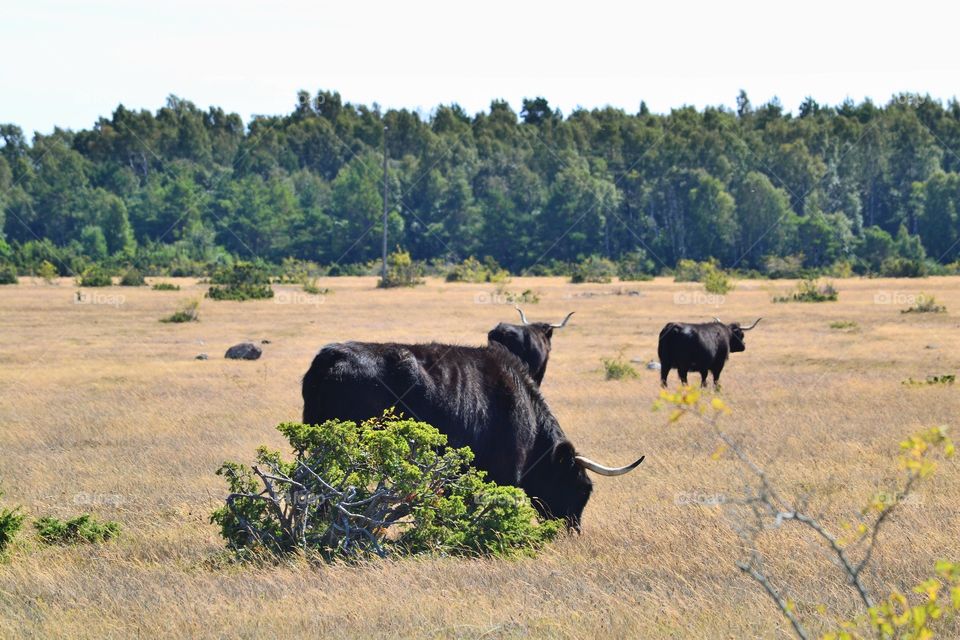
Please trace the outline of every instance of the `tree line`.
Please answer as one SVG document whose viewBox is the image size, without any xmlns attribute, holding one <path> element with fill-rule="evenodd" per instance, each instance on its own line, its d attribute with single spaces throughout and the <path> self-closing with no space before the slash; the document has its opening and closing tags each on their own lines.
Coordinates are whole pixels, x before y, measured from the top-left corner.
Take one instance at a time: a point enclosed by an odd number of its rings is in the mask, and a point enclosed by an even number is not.
<svg viewBox="0 0 960 640">
<path fill-rule="evenodd" d="M 0 259 L 28 273 L 44 260 L 52 261 L 64 275 L 90 264 L 133 265 L 147 272 L 191 275 L 240 258 L 276 264 L 289 257 L 346 270 L 379 257 L 383 201 L 381 147 L 387 144 L 390 241 L 421 261 L 460 261 L 469 256 L 490 257 L 514 273 L 547 273 L 591 257 L 638 259 L 652 271 L 671 269 L 681 260 L 715 260 L 720 266 L 769 274 L 840 268 L 860 273 L 920 275 L 956 262 L 960 245 L 960 104 L 912 94 L 898 95 L 882 107 L 870 101 L 824 106 L 808 97 L 793 114 L 775 100 L 755 108 L 741 91 L 736 109 L 683 107 L 655 115 L 642 102 L 636 114 L 610 107 L 562 114 L 542 98 L 524 99 L 519 113 L 503 100 L 472 116 L 455 104 L 438 106 L 429 114 L 345 103 L 338 92 L 299 93 L 290 114 L 242 119 L 217 107 L 204 110 L 174 95 L 156 112 L 118 108 L 88 129 L 28 137 L 13 123 L 0 126 Z"/>
</svg>

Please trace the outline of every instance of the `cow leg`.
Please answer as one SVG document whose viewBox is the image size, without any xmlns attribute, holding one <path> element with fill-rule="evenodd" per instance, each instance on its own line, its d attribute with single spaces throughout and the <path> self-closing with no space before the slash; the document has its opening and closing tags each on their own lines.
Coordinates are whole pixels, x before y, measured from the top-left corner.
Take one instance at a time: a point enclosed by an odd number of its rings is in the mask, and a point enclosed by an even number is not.
<svg viewBox="0 0 960 640">
<path fill-rule="evenodd" d="M 720 389 L 719 377 L 722 370 L 721 368 L 711 370 L 713 381 L 713 386 L 715 390 L 719 391 Z"/>
<path fill-rule="evenodd" d="M 667 380 L 671 367 L 670 365 L 664 362 L 661 362 L 660 376 L 661 380 L 661 386 L 665 389 L 667 386 Z"/>
<path fill-rule="evenodd" d="M 703 370 L 698 373 L 701 375 L 701 388 L 705 388 L 707 384 L 708 371 L 707 370 Z"/>
<path fill-rule="evenodd" d="M 682 385 L 686 386 L 688 385 L 687 378 L 688 371 L 685 369 L 678 369 L 678 372 Z"/>
</svg>

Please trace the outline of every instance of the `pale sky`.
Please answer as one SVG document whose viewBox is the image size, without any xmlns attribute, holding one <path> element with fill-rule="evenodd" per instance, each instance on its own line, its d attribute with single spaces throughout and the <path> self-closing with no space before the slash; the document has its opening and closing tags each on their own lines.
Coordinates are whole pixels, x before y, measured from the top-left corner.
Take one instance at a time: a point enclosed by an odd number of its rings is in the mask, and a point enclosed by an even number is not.
<svg viewBox="0 0 960 640">
<path fill-rule="evenodd" d="M 881 104 L 900 91 L 928 93 L 941 101 L 960 94 L 960 53 L 957 48 L 958 5 L 920 1 L 898 4 L 826 2 L 665 2 L 649 5 L 594 0 L 567 5 L 545 2 L 271 2 L 103 1 L 0 0 L 0 123 L 17 123 L 28 135 L 54 127 L 87 128 L 122 102 L 127 108 L 157 110 L 171 93 L 190 100 L 205 109 L 212 104 L 241 115 L 289 113 L 299 90 L 337 89 L 346 101 L 429 111 L 438 104 L 460 103 L 470 114 L 486 109 L 492 99 L 506 99 L 519 112 L 522 97 L 544 96 L 567 115 L 575 107 L 615 106 L 634 113 L 643 99 L 655 113 L 684 105 L 734 105 L 738 91 L 745 88 L 755 106 L 778 96 L 786 109 L 793 112 L 807 94 L 826 104 L 869 97 Z"/>
</svg>

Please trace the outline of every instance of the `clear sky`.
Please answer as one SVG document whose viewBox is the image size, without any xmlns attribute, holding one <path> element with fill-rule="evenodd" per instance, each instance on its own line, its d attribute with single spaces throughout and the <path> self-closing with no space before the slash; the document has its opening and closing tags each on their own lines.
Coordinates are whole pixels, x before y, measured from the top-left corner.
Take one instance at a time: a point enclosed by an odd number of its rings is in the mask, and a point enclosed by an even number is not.
<svg viewBox="0 0 960 640">
<path fill-rule="evenodd" d="M 686 104 L 733 106 L 738 90 L 745 89 L 756 106 L 777 95 L 786 109 L 794 111 L 807 94 L 827 104 L 868 97 L 884 104 L 896 91 L 922 92 L 944 100 L 960 94 L 960 53 L 957 48 L 958 5 L 920 1 L 891 4 L 856 2 L 663 2 L 652 4 L 591 0 L 568 5 L 546 2 L 377 2 L 127 1 L 0 0 L 0 123 L 13 122 L 28 132 L 50 132 L 54 125 L 85 129 L 119 105 L 155 110 L 173 93 L 205 108 L 213 104 L 243 115 L 290 112 L 298 89 L 340 91 L 345 101 L 430 111 L 436 104 L 457 102 L 471 113 L 487 108 L 492 99 L 506 99 L 519 111 L 521 98 L 542 95 L 566 114 L 576 107 L 613 105 L 634 113 L 642 99 L 657 113 Z"/>
</svg>

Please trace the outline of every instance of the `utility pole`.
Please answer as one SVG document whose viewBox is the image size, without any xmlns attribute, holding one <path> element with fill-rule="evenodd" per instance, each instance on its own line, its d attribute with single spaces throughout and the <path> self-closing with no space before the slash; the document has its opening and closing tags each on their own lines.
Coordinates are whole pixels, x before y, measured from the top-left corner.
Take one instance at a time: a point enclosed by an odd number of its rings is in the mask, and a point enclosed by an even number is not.
<svg viewBox="0 0 960 640">
<path fill-rule="evenodd" d="M 382 231 L 382 265 L 381 278 L 385 281 L 387 277 L 387 262 L 388 232 L 387 228 L 388 216 L 388 197 L 387 150 L 386 139 L 388 127 L 385 125 L 383 128 L 383 217 L 382 222 L 383 226 Z"/>
</svg>

